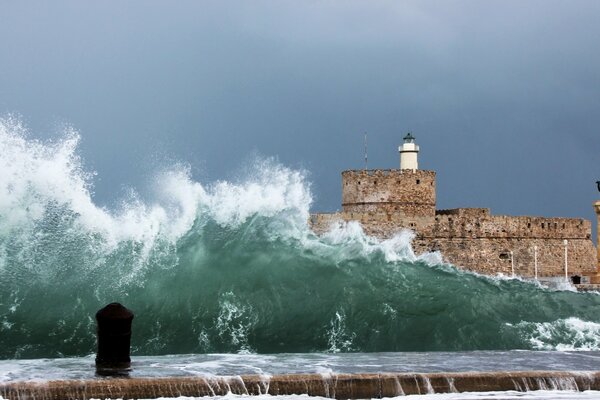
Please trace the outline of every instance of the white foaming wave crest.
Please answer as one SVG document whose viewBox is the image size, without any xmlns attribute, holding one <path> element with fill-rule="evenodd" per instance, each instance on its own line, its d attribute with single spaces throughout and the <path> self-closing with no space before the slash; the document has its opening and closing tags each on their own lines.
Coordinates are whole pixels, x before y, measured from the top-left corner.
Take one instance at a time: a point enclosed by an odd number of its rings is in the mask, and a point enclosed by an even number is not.
<svg viewBox="0 0 600 400">
<path fill-rule="evenodd" d="M 541 323 L 522 321 L 514 326 L 521 331 L 522 337 L 528 341 L 535 349 L 542 350 L 575 351 L 585 351 L 600 350 L 600 324 L 595 322 L 586 321 L 573 317 L 549 322 L 541 322 Z M 509 327 L 514 325 L 507 324 Z"/>
<path fill-rule="evenodd" d="M 288 211 L 285 215 L 290 218 L 296 223 L 306 228 L 309 215 L 309 209 L 312 202 L 312 197 L 304 174 L 300 171 L 295 171 L 277 164 L 273 159 L 255 160 L 251 169 L 252 173 L 240 184 L 235 184 L 225 181 L 219 181 L 212 186 L 205 201 L 208 207 L 208 211 L 217 223 L 228 226 L 237 226 L 244 222 L 253 215 L 260 215 L 266 217 L 273 217 L 280 213 Z"/>
<path fill-rule="evenodd" d="M 80 137 L 71 129 L 66 130 L 64 139 L 58 142 L 45 144 L 35 140 L 27 140 L 26 130 L 20 121 L 13 117 L 0 119 L 0 167 L 3 171 L 0 175 L 0 208 L 8 226 L 21 226 L 25 223 L 41 218 L 45 210 L 45 203 L 50 199 L 59 204 L 68 204 L 76 212 L 83 215 L 93 214 L 94 219 L 103 217 L 91 203 L 88 182 L 89 176 L 83 172 L 79 158 L 75 153 Z"/>
<path fill-rule="evenodd" d="M 366 234 L 363 229 L 360 223 L 356 221 L 337 221 L 330 226 L 328 231 L 323 234 L 321 238 L 321 242 L 327 245 L 333 246 L 341 258 L 353 258 L 362 257 L 367 258 L 373 254 L 380 253 L 384 255 L 385 261 L 389 263 L 404 262 L 415 262 L 419 261 L 431 266 L 444 264 L 442 256 L 439 252 L 426 252 L 417 256 L 412 247 L 412 241 L 415 237 L 414 231 L 407 229 L 402 229 L 388 239 L 380 239 Z"/>
<path fill-rule="evenodd" d="M 187 211 L 180 216 L 174 215 L 162 206 L 145 204 L 133 193 L 127 201 L 123 201 L 119 212 L 111 212 L 95 204 L 91 195 L 91 179 L 94 174 L 86 172 L 77 152 L 80 136 L 73 128 L 66 128 L 61 139 L 48 142 L 42 142 L 28 137 L 28 133 L 21 121 L 13 116 L 0 119 L 0 214 L 2 237 L 18 236 L 22 242 L 28 244 L 35 240 L 35 225 L 46 217 L 48 212 L 68 213 L 73 217 L 73 228 L 79 231 L 81 237 L 98 235 L 101 239 L 90 243 L 97 251 L 110 253 L 123 241 L 133 241 L 142 244 L 140 254 L 141 261 L 147 258 L 159 236 L 171 239 L 182 234 L 182 226 L 190 226 L 193 220 L 187 207 L 179 207 Z M 198 196 L 202 188 L 192 187 L 187 196 Z M 178 204 L 187 204 L 179 199 Z"/>
<path fill-rule="evenodd" d="M 28 138 L 28 132 L 20 120 L 14 117 L 0 118 L 0 217 L 3 221 L 3 229 L 25 230 L 43 217 L 50 206 L 61 206 L 76 215 L 76 223 L 86 231 L 101 234 L 108 251 L 124 241 L 133 241 L 145 244 L 146 254 L 158 238 L 174 242 L 191 229 L 200 212 L 204 218 L 212 218 L 221 225 L 237 226 L 256 214 L 271 217 L 279 213 L 287 212 L 286 216 L 293 219 L 295 225 L 307 227 L 308 211 L 312 200 L 309 188 L 305 182 L 303 173 L 283 167 L 270 160 L 258 160 L 253 167 L 252 175 L 244 182 L 237 184 L 221 181 L 214 184 L 207 189 L 191 179 L 189 168 L 179 165 L 158 173 L 152 183 L 155 202 L 144 202 L 134 190 L 128 198 L 123 200 L 118 210 L 112 211 L 95 205 L 90 191 L 93 174 L 85 172 L 80 158 L 77 153 L 80 136 L 73 128 L 66 128 L 63 139 L 52 142 L 43 142 Z"/>
<path fill-rule="evenodd" d="M 93 245 L 103 252 L 111 252 L 124 242 L 132 241 L 141 244 L 140 262 L 147 258 L 159 240 L 173 244 L 192 229 L 197 220 L 212 220 L 224 227 L 237 227 L 255 216 L 267 217 L 271 236 L 292 238 L 300 242 L 301 246 L 318 250 L 318 254 L 331 256 L 339 260 L 383 254 L 386 262 L 423 261 L 430 265 L 442 263 L 438 253 L 429 253 L 416 257 L 410 244 L 415 234 L 409 230 L 402 230 L 389 239 L 381 240 L 365 234 L 359 222 L 339 222 L 321 237 L 317 237 L 310 231 L 308 223 L 312 196 L 303 171 L 290 170 L 271 159 L 255 159 L 240 182 L 218 181 L 205 187 L 191 178 L 190 168 L 184 165 L 176 165 L 158 172 L 152 181 L 152 202 L 145 201 L 133 190 L 115 211 L 95 205 L 90 191 L 94 174 L 86 172 L 77 152 L 80 136 L 73 128 L 66 128 L 63 139 L 52 142 L 43 142 L 28 138 L 27 130 L 17 117 L 0 118 L 0 166 L 3 172 L 0 176 L 0 219 L 4 221 L 0 230 L 13 229 L 25 231 L 43 217 L 49 206 L 60 204 L 76 216 L 75 222 L 85 234 L 99 234 L 103 241 Z"/>
</svg>

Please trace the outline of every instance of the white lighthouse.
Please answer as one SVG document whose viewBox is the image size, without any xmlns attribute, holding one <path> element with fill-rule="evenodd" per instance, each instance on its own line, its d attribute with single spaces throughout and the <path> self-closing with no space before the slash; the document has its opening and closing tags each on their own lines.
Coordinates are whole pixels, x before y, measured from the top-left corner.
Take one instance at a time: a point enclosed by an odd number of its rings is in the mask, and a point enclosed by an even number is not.
<svg viewBox="0 0 600 400">
<path fill-rule="evenodd" d="M 410 132 L 404 137 L 404 141 L 403 145 L 399 146 L 400 158 L 400 169 L 403 170 L 408 169 L 414 171 L 418 169 L 418 158 L 419 146 L 415 144 L 415 139 Z"/>
</svg>

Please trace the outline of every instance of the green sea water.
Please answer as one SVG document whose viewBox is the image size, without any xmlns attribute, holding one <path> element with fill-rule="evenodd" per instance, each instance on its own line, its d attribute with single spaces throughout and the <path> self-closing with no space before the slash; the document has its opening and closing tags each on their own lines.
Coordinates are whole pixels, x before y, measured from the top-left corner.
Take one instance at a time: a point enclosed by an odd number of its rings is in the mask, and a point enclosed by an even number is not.
<svg viewBox="0 0 600 400">
<path fill-rule="evenodd" d="M 482 277 L 443 263 L 441 254 L 414 255 L 410 245 L 412 233 L 404 230 L 385 242 L 365 235 L 357 223 L 338 224 L 320 238 L 312 233 L 308 224 L 312 195 L 304 173 L 263 158 L 254 161 L 237 181 L 196 182 L 182 164 L 158 170 L 145 197 L 133 193 L 111 209 L 96 205 L 91 194 L 93 175 L 87 172 L 77 152 L 78 133 L 66 131 L 61 139 L 50 142 L 33 141 L 18 120 L 0 119 L 0 358 L 30 358 L 86 355 L 95 351 L 95 312 L 109 302 L 119 301 L 134 312 L 132 344 L 135 355 L 202 353 L 364 352 L 532 349 L 600 349 L 600 295 L 549 289 L 516 279 Z"/>
</svg>

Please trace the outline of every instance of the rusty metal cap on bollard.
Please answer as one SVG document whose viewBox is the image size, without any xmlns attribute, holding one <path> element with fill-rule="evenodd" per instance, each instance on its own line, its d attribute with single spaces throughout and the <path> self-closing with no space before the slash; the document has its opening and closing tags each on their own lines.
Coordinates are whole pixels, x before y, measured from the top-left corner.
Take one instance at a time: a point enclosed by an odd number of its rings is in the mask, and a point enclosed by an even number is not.
<svg viewBox="0 0 600 400">
<path fill-rule="evenodd" d="M 119 303 L 115 302 L 109 304 L 103 308 L 99 310 L 96 314 L 97 321 L 108 319 L 114 320 L 115 319 L 119 320 L 122 319 L 127 320 L 131 320 L 134 318 L 134 314 L 128 309 Z"/>
</svg>

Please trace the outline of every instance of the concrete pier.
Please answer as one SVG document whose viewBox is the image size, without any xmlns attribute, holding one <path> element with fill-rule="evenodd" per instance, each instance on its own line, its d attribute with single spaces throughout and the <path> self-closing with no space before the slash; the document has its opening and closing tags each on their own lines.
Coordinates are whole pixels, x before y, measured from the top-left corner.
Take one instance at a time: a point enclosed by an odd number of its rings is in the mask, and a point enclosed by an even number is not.
<svg viewBox="0 0 600 400">
<path fill-rule="evenodd" d="M 188 396 L 192 397 L 219 396 L 229 393 L 244 395 L 257 395 L 262 394 L 281 395 L 304 394 L 339 399 L 382 398 L 404 395 L 460 392 L 556 390 L 600 390 L 600 372 L 527 371 L 521 372 L 418 373 L 352 374 L 333 374 L 329 375 L 309 374 L 278 375 L 272 376 L 249 375 L 232 377 L 214 376 L 198 376 L 167 378 L 119 378 L 84 380 L 67 380 L 43 382 L 15 382 L 0 384 L 0 395 L 5 399 L 15 400 L 86 399 L 92 398 L 107 399 L 133 399 Z"/>
</svg>

